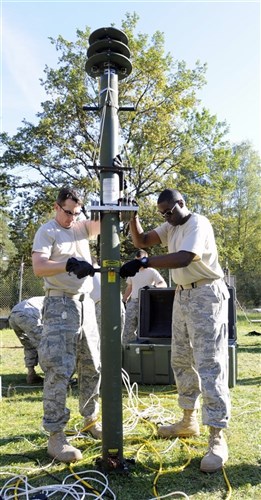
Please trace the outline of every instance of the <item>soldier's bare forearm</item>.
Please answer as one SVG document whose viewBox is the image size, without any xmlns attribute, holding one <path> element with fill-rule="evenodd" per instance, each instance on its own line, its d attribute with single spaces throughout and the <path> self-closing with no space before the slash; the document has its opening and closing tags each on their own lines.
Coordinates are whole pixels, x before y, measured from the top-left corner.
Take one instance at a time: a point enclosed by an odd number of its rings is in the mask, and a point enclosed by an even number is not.
<svg viewBox="0 0 261 500">
<path fill-rule="evenodd" d="M 140 223 L 139 218 L 136 216 L 130 220 L 130 231 L 133 243 L 136 248 L 143 247 L 145 246 L 145 243 L 144 232 Z"/>
</svg>

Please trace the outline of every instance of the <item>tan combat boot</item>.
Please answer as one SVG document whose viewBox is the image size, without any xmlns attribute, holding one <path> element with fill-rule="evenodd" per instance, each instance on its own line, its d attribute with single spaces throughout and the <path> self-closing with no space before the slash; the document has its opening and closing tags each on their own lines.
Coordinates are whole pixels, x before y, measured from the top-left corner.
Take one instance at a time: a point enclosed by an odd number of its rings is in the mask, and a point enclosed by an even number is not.
<svg viewBox="0 0 261 500">
<path fill-rule="evenodd" d="M 81 460 L 83 459 L 81 452 L 76 448 L 70 445 L 67 440 L 65 435 L 62 431 L 60 432 L 56 432 L 50 433 L 48 444 L 48 453 L 52 458 L 56 458 L 62 462 L 69 463 Z"/>
<path fill-rule="evenodd" d="M 84 426 L 82 430 L 84 433 L 84 431 L 89 432 L 92 436 L 93 438 L 102 440 L 102 428 L 100 424 L 94 419 L 89 418 L 85 418 L 84 422 Z"/>
<path fill-rule="evenodd" d="M 218 470 L 220 470 L 225 463 L 228 459 L 228 451 L 227 444 L 224 437 L 221 428 L 210 427 L 209 444 L 208 451 L 201 461 L 200 470 L 204 472 L 208 472 L 212 473 Z"/>
<path fill-rule="evenodd" d="M 197 410 L 183 410 L 183 418 L 178 422 L 174 424 L 166 426 L 160 426 L 158 429 L 158 436 L 166 438 L 175 437 L 184 437 L 199 436 L 200 432 L 199 425 L 197 419 Z"/>
</svg>

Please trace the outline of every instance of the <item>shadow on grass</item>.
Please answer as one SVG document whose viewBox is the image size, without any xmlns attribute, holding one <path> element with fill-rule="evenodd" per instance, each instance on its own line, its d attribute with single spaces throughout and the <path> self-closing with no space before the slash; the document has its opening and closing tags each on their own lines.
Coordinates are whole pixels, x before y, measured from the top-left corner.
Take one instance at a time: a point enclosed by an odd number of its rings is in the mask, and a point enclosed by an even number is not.
<svg viewBox="0 0 261 500">
<path fill-rule="evenodd" d="M 22 397 L 26 397 L 22 400 L 38 401 L 42 399 L 43 386 L 40 384 L 34 385 L 30 385 L 26 383 L 26 379 L 24 375 L 10 374 L 6 375 L 2 375 L 2 398 L 12 398 L 17 396 Z"/>
<path fill-rule="evenodd" d="M 52 462 L 47 453 L 47 436 L 38 432 L 32 432 L 19 436 L 15 435 L 0 439 L 1 450 L 0 455 L 0 484 L 2 488 L 12 473 L 14 477 L 18 473 L 28 475 L 28 481 L 35 486 L 54 484 L 58 484 L 72 472 L 67 465 L 57 461 Z M 205 474 L 199 471 L 201 459 L 205 451 L 200 450 L 206 444 L 199 442 L 193 444 L 191 449 L 192 455 L 187 455 L 187 450 L 182 444 L 169 453 L 161 455 L 162 474 L 156 482 L 157 495 L 165 495 L 174 491 L 182 491 L 189 496 L 199 494 L 200 499 L 203 494 L 211 497 L 225 498 L 227 487 L 222 471 L 211 474 Z M 117 500 L 146 500 L 154 496 L 153 485 L 160 466 L 158 456 L 152 452 L 153 448 L 148 447 L 149 452 L 141 455 L 141 459 L 130 462 L 129 457 L 124 459 L 127 463 L 125 471 L 110 472 L 107 474 L 110 487 L 116 496 Z M 235 465 L 227 463 L 225 471 L 233 491 L 242 489 L 242 495 L 247 491 L 245 498 L 259 498 L 253 495 L 250 489 L 260 485 L 260 470 L 256 464 L 241 462 Z M 102 455 L 102 442 L 88 439 L 74 439 L 72 444 L 81 450 L 83 455 L 83 461 L 71 466 L 72 470 L 77 474 L 92 471 L 106 472 L 98 465 Z M 181 472 L 179 468 L 186 464 L 188 456 L 191 456 L 191 461 Z M 125 443 L 125 453 L 129 448 L 129 443 Z M 136 459 L 136 442 L 133 451 Z M 156 444 L 156 440 L 151 442 Z"/>
<path fill-rule="evenodd" d="M 164 495 L 176 491 L 182 491 L 189 496 L 200 494 L 200 499 L 203 493 L 211 498 L 216 495 L 221 495 L 224 499 L 227 488 L 222 471 L 211 474 L 203 474 L 199 469 L 201 457 L 195 457 L 191 462 L 182 472 L 167 472 L 160 476 L 156 482 L 157 495 Z M 154 496 L 153 489 L 158 463 L 154 464 L 155 473 L 147 470 L 140 462 L 128 466 L 125 473 L 114 471 L 107 474 L 109 485 L 118 500 L 146 500 Z M 21 468 L 30 466 L 30 474 L 29 483 L 35 485 L 60 484 L 64 478 L 71 473 L 67 465 L 57 462 L 48 467 L 48 471 L 42 468 L 39 479 L 39 466 L 44 467 L 51 462 L 46 453 L 46 446 L 40 449 L 18 454 L 5 454 L 5 465 L 21 467 Z M 258 498 L 255 496 L 251 497 L 250 488 L 260 485 L 259 468 L 251 464 L 241 463 L 237 465 L 226 466 L 226 474 L 233 491 L 246 488 L 250 494 L 244 498 Z M 75 474 L 81 473 L 84 480 L 84 472 L 96 471 L 103 472 L 97 466 L 95 461 L 90 459 L 71 466 Z M 10 474 L 6 479 L 2 478 L 0 484 L 2 488 Z M 34 477 L 32 463 L 35 464 L 36 472 Z M 163 472 L 165 466 L 172 467 L 171 463 L 163 464 Z"/>
<path fill-rule="evenodd" d="M 252 377 L 254 378 L 239 379 L 238 378 L 236 383 L 238 386 L 255 385 L 260 385 L 261 383 L 261 377 Z"/>
<path fill-rule="evenodd" d="M 42 385 L 40 384 L 33 385 L 27 384 L 26 379 L 26 374 L 9 373 L 7 374 L 3 374 L 2 377 L 2 385 L 6 387 L 10 386 L 14 387 L 16 386 L 20 386 L 24 388 L 32 389 L 32 387 L 37 387 L 42 388 Z"/>
<path fill-rule="evenodd" d="M 261 343 L 257 344 L 247 345 L 246 346 L 240 345 L 237 346 L 237 352 L 240 353 L 247 354 L 245 353 L 256 354 L 260 354 L 261 352 Z"/>
<path fill-rule="evenodd" d="M 2 375 L 2 397 L 12 397 L 16 395 L 23 396 L 29 396 L 24 398 L 24 401 L 36 401 L 42 398 L 43 388 L 43 384 L 39 384 L 33 385 L 27 384 L 26 380 L 26 376 L 22 375 L 12 374 Z M 68 388 L 68 395 L 70 392 L 77 393 L 78 388 L 77 385 L 77 379 L 72 379 L 70 384 Z M 39 398 L 34 395 L 39 394 Z M 32 392 L 33 396 L 29 394 Z"/>
</svg>

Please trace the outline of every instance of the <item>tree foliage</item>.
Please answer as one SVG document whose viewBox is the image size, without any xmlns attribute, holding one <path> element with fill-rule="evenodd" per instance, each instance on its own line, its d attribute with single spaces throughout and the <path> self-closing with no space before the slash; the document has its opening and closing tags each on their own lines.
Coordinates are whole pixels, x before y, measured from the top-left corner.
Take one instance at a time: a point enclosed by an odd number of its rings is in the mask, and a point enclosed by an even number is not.
<svg viewBox="0 0 261 500">
<path fill-rule="evenodd" d="M 185 194 L 190 208 L 207 214 L 214 224 L 221 256 L 223 261 L 228 259 L 233 269 L 238 265 L 245 265 L 243 255 L 249 251 L 249 245 L 245 240 L 248 229 L 246 208 L 236 203 L 245 181 L 245 173 L 242 162 L 247 153 L 243 146 L 234 150 L 226 139 L 227 127 L 201 105 L 196 93 L 206 84 L 206 65 L 196 61 L 194 68 L 189 69 L 184 61 L 177 61 L 169 54 L 165 54 L 164 35 L 156 31 L 150 40 L 147 34 L 137 33 L 138 17 L 135 13 L 126 15 L 121 28 L 128 38 L 133 70 L 129 76 L 119 82 L 119 105 L 133 107 L 135 112 L 118 111 L 121 141 L 120 153 L 128 170 L 125 178 L 126 193 L 137 200 L 145 229 L 155 226 L 159 220 L 155 210 L 155 199 L 163 187 L 175 187 Z M 50 37 L 50 43 L 58 50 L 57 68 L 44 67 L 45 78 L 40 81 L 46 92 L 46 100 L 41 103 L 41 111 L 36 116 L 36 124 L 25 120 L 12 138 L 5 131 L 1 136 L 3 151 L 1 162 L 1 185 L 7 206 L 10 196 L 15 194 L 15 202 L 9 208 L 9 215 L 13 216 L 12 239 L 18 249 L 18 254 L 30 260 L 30 249 L 35 228 L 50 215 L 57 189 L 66 184 L 75 186 L 82 191 L 87 204 L 93 196 L 99 196 L 100 187 L 98 170 L 101 134 L 99 113 L 83 111 L 83 105 L 98 106 L 99 83 L 85 73 L 86 55 L 89 43 L 90 28 L 86 26 L 85 30 L 77 30 L 75 42 L 65 40 L 61 35 L 56 39 Z M 131 239 L 124 237 L 122 245 L 122 255 L 130 255 L 132 251 Z M 253 208 L 249 198 L 248 212 Z"/>
<path fill-rule="evenodd" d="M 260 196 L 261 190 L 261 180 L 260 159 L 256 153 L 246 141 L 234 147 L 234 156 L 237 163 L 237 168 L 234 174 L 234 189 L 230 195 L 229 205 L 227 211 L 228 218 L 224 233 L 223 243 L 226 250 L 226 257 L 232 272 L 237 276 L 237 284 L 238 296 L 244 298 L 245 303 L 254 303 L 257 307 L 260 303 L 261 291 L 260 279 L 261 273 L 261 200 Z"/>
</svg>

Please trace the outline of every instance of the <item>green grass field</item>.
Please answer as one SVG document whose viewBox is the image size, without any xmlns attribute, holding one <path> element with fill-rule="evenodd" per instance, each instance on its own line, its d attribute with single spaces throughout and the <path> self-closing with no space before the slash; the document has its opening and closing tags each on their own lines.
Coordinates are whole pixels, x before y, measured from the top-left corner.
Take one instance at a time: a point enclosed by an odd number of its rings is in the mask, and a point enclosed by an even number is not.
<svg viewBox="0 0 261 500">
<path fill-rule="evenodd" d="M 67 404 L 71 411 L 71 418 L 68 429 L 72 443 L 81 449 L 84 460 L 74 465 L 70 466 L 50 460 L 46 453 L 47 437 L 41 426 L 42 410 L 42 387 L 27 386 L 25 379 L 26 373 L 23 360 L 23 351 L 13 330 L 0 330 L 1 354 L 2 396 L 0 403 L 1 426 L 0 445 L 0 493 L 3 498 L 41 499 L 50 497 L 54 500 L 77 498 L 95 498 L 125 500 L 150 500 L 154 498 L 186 498 L 197 500 L 243 499 L 260 500 L 261 494 L 259 461 L 260 445 L 260 413 L 261 323 L 249 321 L 260 318 L 257 314 L 249 314 L 247 318 L 240 311 L 237 316 L 238 347 L 237 352 L 237 385 L 231 389 L 232 415 L 229 428 L 226 433 L 230 454 L 230 458 L 223 471 L 212 474 L 204 474 L 199 471 L 199 464 L 207 446 L 207 428 L 201 426 L 202 432 L 201 437 L 186 441 L 157 439 L 156 424 L 164 420 L 173 420 L 181 415 L 174 386 L 138 386 L 136 393 L 130 392 L 123 386 L 124 461 L 127 470 L 120 473 L 115 471 L 107 475 L 108 488 L 97 481 L 105 482 L 98 465 L 102 454 L 102 443 L 80 433 L 82 421 L 78 411 L 77 385 L 69 388 Z M 61 492 L 62 483 L 65 478 L 79 492 Z M 45 496 L 36 494 L 36 487 L 47 491 L 47 485 L 50 489 Z M 28 497 L 24 492 L 26 487 L 34 488 Z M 7 493 L 7 480 L 12 489 Z"/>
</svg>

